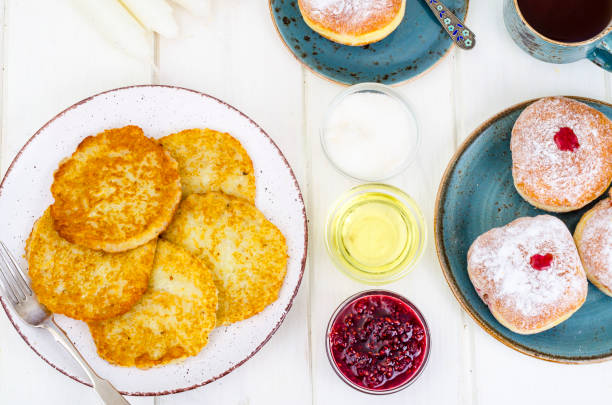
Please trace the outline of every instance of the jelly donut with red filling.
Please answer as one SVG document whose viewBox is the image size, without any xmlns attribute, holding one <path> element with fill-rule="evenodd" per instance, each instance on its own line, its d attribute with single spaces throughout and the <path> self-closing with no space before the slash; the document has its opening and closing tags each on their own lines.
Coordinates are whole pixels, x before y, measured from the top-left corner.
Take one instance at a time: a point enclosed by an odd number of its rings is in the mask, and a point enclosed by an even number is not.
<svg viewBox="0 0 612 405">
<path fill-rule="evenodd" d="M 512 172 L 516 189 L 525 200 L 537 208 L 554 212 L 567 212 L 582 208 L 605 192 L 612 179 L 612 122 L 602 113 L 583 103 L 562 97 L 551 97 L 541 99 L 528 106 L 520 115 L 514 125 L 511 136 Z"/>
<path fill-rule="evenodd" d="M 492 229 L 478 237 L 471 246 L 468 252 L 468 271 L 469 277 L 478 294 L 498 321 L 512 331 L 521 334 L 531 334 L 541 332 L 557 325 L 570 317 L 585 302 L 588 286 L 587 279 L 571 234 L 563 222 L 555 217 L 547 215 L 519 218 L 502 227 Z"/>
</svg>

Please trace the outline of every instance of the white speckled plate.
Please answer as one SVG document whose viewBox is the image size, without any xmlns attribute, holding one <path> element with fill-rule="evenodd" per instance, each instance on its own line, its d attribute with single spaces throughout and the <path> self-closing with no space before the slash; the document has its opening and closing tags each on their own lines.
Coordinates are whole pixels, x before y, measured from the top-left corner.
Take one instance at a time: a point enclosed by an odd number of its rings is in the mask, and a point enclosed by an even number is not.
<svg viewBox="0 0 612 405">
<path fill-rule="evenodd" d="M 61 159 L 71 154 L 82 139 L 107 129 L 133 124 L 141 127 L 147 135 L 157 138 L 186 128 L 205 127 L 230 133 L 241 142 L 251 157 L 255 168 L 257 189 L 256 204 L 266 217 L 279 227 L 287 239 L 289 259 L 286 277 L 278 299 L 261 313 L 247 320 L 213 330 L 207 345 L 200 354 L 181 363 L 145 370 L 112 366 L 98 357 L 88 329 L 84 323 L 62 316 L 55 317 L 84 356 L 101 376 L 110 380 L 122 393 L 130 395 L 160 395 L 188 390 L 211 382 L 227 374 L 247 360 L 264 345 L 280 325 L 289 309 L 300 284 L 306 260 L 307 232 L 305 210 L 298 184 L 290 167 L 281 152 L 269 136 L 248 117 L 221 101 L 204 94 L 180 88 L 161 86 L 135 86 L 108 91 L 79 102 L 52 119 L 31 138 L 15 158 L 0 186 L 0 237 L 27 267 L 23 258 L 25 242 L 34 222 L 52 201 L 50 190 L 53 173 Z M 26 343 L 50 365 L 73 379 L 89 385 L 86 375 L 46 331 L 30 327 L 2 303 L 7 315 Z"/>
</svg>

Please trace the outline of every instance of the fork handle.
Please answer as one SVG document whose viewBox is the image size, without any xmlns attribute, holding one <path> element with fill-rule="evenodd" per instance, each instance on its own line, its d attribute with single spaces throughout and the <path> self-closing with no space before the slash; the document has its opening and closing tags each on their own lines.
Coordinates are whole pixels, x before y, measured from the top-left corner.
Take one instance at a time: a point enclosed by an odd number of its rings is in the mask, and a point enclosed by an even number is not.
<svg viewBox="0 0 612 405">
<path fill-rule="evenodd" d="M 476 42 L 474 33 L 453 13 L 442 3 L 442 0 L 424 0 L 428 5 L 446 32 L 455 43 L 461 48 L 465 50 L 469 50 L 473 48 Z"/>
<path fill-rule="evenodd" d="M 69 339 L 61 327 L 55 321 L 52 316 L 48 320 L 41 325 L 52 334 L 56 341 L 60 343 L 73 357 L 81 366 L 89 377 L 93 385 L 93 387 L 105 404 L 110 405 L 129 405 L 129 402 L 114 388 L 110 382 L 98 376 Z"/>
</svg>

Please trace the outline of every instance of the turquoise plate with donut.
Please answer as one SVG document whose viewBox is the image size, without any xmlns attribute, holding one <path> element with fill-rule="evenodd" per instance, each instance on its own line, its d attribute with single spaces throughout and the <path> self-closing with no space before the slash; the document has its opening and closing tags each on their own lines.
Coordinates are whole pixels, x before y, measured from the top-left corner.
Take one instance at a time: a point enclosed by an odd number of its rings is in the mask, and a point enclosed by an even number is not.
<svg viewBox="0 0 612 405">
<path fill-rule="evenodd" d="M 429 70 L 449 52 L 453 42 L 437 20 L 424 0 L 406 0 L 406 11 L 402 21 L 395 31 L 381 41 L 363 46 L 346 46 L 331 41 L 314 32 L 303 20 L 296 0 L 269 0 L 272 19 L 283 42 L 294 56 L 305 66 L 315 73 L 333 81 L 348 85 L 366 82 L 375 82 L 393 85 L 412 79 Z M 467 13 L 469 0 L 444 0 L 445 5 L 458 17 L 463 20 Z"/>
<path fill-rule="evenodd" d="M 514 349 L 531 356 L 550 361 L 566 363 L 598 362 L 612 358 L 612 298 L 605 295 L 590 283 L 586 303 L 566 321 L 551 329 L 534 335 L 522 335 L 512 332 L 497 321 L 477 294 L 469 279 L 467 271 L 467 251 L 476 237 L 494 227 L 502 226 L 519 217 L 546 214 L 554 215 L 564 221 L 572 233 L 582 215 L 596 203 L 594 202 L 581 210 L 562 214 L 548 213 L 533 207 L 521 198 L 515 189 L 511 172 L 510 134 L 513 126 L 520 113 L 535 100 L 530 100 L 505 110 L 484 123 L 465 140 L 449 163 L 438 190 L 435 212 L 435 242 L 440 263 L 447 282 L 459 303 L 484 330 L 503 343 Z M 572 97 L 602 112 L 612 119 L 612 105 L 591 99 Z"/>
</svg>

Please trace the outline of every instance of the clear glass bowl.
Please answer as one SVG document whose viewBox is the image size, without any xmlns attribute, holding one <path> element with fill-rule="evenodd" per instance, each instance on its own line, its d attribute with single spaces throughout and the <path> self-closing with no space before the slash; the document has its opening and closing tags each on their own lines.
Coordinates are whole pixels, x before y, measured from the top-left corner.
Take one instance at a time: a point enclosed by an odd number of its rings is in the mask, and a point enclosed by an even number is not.
<svg viewBox="0 0 612 405">
<path fill-rule="evenodd" d="M 339 198 L 329 212 L 325 232 L 326 247 L 335 265 L 352 278 L 369 284 L 378 285 L 396 281 L 410 272 L 421 258 L 426 244 L 427 236 L 425 221 L 420 209 L 414 200 L 400 189 L 386 184 L 372 183 L 357 186 L 349 190 Z M 397 212 L 403 222 L 399 224 L 406 227 L 406 242 L 398 255 L 382 265 L 371 266 L 361 263 L 355 259 L 345 244 L 343 234 L 343 229 L 354 208 L 368 202 L 379 202 L 387 205 Z"/>
<path fill-rule="evenodd" d="M 320 131 L 320 139 L 323 151 L 330 162 L 338 171 L 351 178 L 363 181 L 372 182 L 382 181 L 395 176 L 404 171 L 415 160 L 420 142 L 420 134 L 418 122 L 409 104 L 402 95 L 392 88 L 383 84 L 375 83 L 363 83 L 350 86 L 335 97 L 329 106 L 324 116 L 322 125 Z M 379 176 L 361 176 L 350 172 L 340 167 L 329 152 L 328 143 L 328 129 L 330 118 L 339 104 L 346 98 L 354 93 L 373 93 L 382 94 L 396 101 L 402 108 L 405 112 L 409 123 L 413 124 L 414 135 L 410 146 L 406 152 L 404 160 L 396 169 Z"/>
<path fill-rule="evenodd" d="M 341 303 L 332 314 L 328 323 L 325 337 L 326 345 L 326 353 L 331 366 L 339 377 L 348 385 L 355 389 L 364 393 L 379 395 L 391 394 L 399 391 L 409 386 L 419 378 L 426 366 L 428 362 L 431 345 L 431 338 L 429 328 L 424 317 L 417 307 L 407 299 L 401 295 L 391 291 L 378 289 L 360 292 L 351 296 Z M 356 301 L 367 296 L 385 296 L 397 299 L 407 306 L 418 318 L 423 327 L 426 341 L 425 353 L 422 361 L 419 367 L 410 378 L 399 385 L 389 389 L 383 389 L 379 390 L 367 388 L 357 384 L 342 373 L 334 359 L 330 342 L 330 336 L 333 327 L 338 317 L 345 309 Z"/>
</svg>

